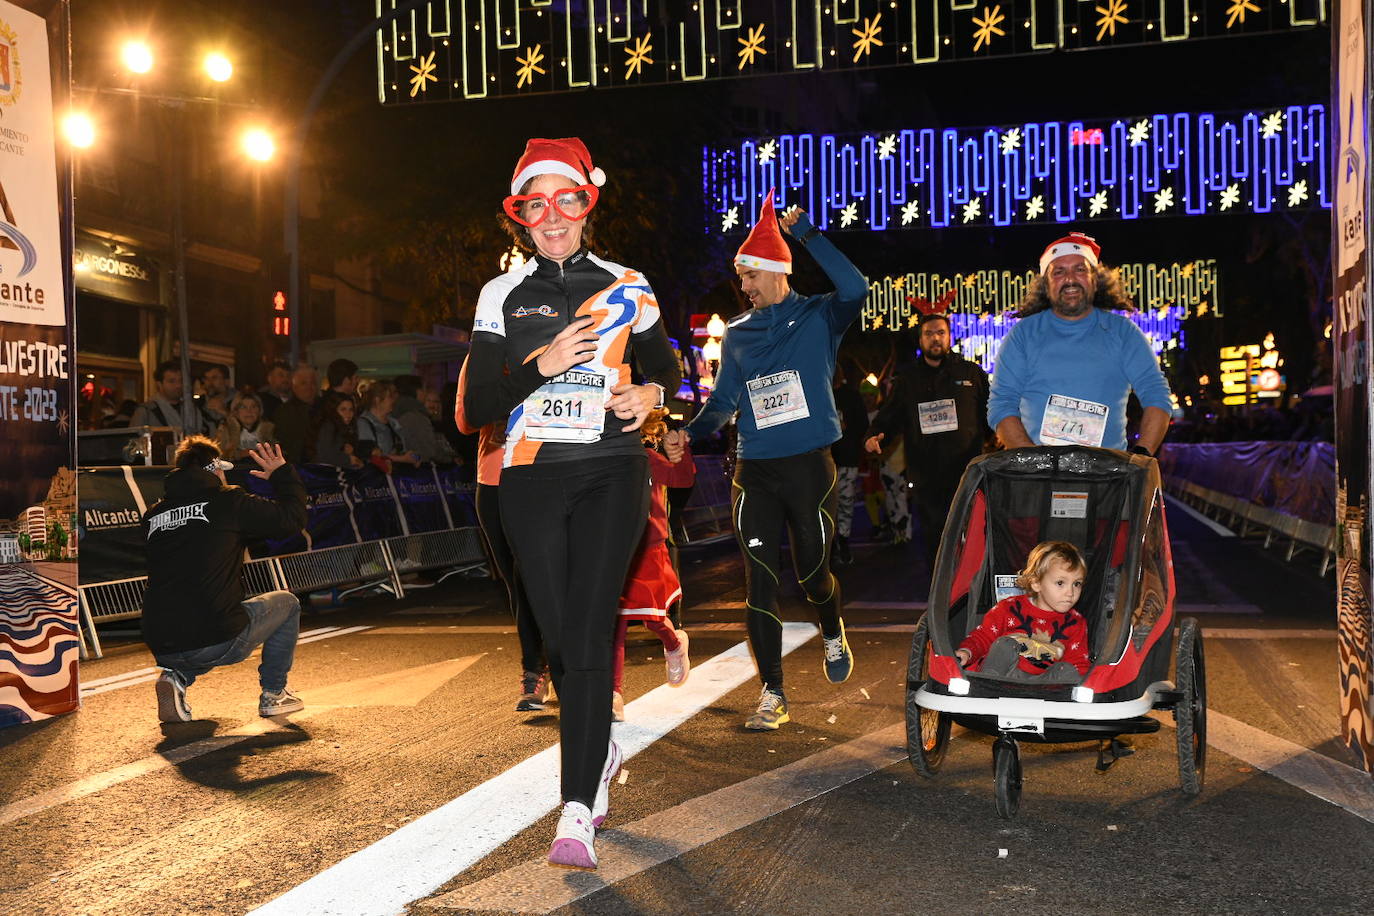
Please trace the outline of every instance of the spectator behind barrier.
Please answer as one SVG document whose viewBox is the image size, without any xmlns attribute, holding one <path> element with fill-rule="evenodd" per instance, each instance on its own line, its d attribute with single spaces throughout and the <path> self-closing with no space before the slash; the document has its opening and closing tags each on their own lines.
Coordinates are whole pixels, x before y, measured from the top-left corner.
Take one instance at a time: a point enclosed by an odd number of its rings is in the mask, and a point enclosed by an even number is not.
<svg viewBox="0 0 1374 916">
<path fill-rule="evenodd" d="M 292 397 L 276 412 L 275 431 L 283 452 L 290 463 L 298 464 L 309 460 L 308 447 L 314 444 L 308 440 L 319 395 L 318 377 L 314 368 L 304 364 L 297 367 L 291 377 Z"/>
<path fill-rule="evenodd" d="M 158 365 L 154 371 L 155 393 L 151 399 L 138 406 L 131 419 L 130 426 L 147 426 L 170 427 L 184 435 L 207 434 L 213 431 L 217 424 L 212 422 L 199 407 L 193 412 L 192 427 L 183 429 L 182 404 L 184 393 L 183 377 L 178 360 L 168 360 Z"/>
<path fill-rule="evenodd" d="M 331 391 L 323 397 L 312 438 L 314 444 L 313 459 L 316 463 L 327 464 L 346 469 L 356 469 L 363 467 L 363 461 L 359 454 L 359 445 L 356 432 L 356 402 L 353 396 Z"/>
<path fill-rule="evenodd" d="M 401 428 L 402 437 L 407 450 L 416 454 L 420 461 L 439 462 L 451 462 L 452 454 L 442 436 L 436 428 L 435 419 L 418 397 L 420 390 L 420 378 L 411 374 L 395 378 L 397 398 L 392 415 Z"/>
<path fill-rule="evenodd" d="M 264 418 L 275 422 L 275 412 L 290 399 L 292 393 L 291 382 L 291 369 L 285 362 L 277 361 L 272 364 L 266 375 L 265 387 L 258 393 L 262 402 Z"/>
<path fill-rule="evenodd" d="M 248 459 L 250 451 L 263 442 L 276 443 L 274 426 L 270 421 L 262 419 L 262 403 L 258 396 L 253 394 L 238 394 L 232 400 L 226 420 L 220 425 L 216 439 L 221 455 L 234 462 Z"/>
<path fill-rule="evenodd" d="M 364 388 L 356 427 L 358 442 L 358 454 L 365 460 L 370 461 L 389 474 L 393 462 L 418 464 L 420 460 L 417 454 L 408 450 L 400 424 L 392 415 L 398 397 L 396 387 L 392 382 L 373 381 Z"/>
<path fill-rule="evenodd" d="M 332 361 L 326 369 L 326 378 L 329 390 L 336 393 L 356 396 L 359 385 L 359 368 L 357 364 L 345 358 L 340 358 Z"/>
</svg>

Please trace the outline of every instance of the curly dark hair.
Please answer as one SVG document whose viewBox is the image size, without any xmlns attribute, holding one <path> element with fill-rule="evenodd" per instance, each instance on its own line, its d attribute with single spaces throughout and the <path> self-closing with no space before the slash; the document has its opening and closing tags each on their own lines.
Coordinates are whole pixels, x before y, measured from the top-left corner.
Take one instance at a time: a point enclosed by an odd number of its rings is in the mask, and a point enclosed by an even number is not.
<svg viewBox="0 0 1374 916">
<path fill-rule="evenodd" d="M 1099 264 L 1094 267 L 1096 287 L 1092 304 L 1097 309 L 1131 312 L 1136 310 L 1134 303 L 1126 293 L 1118 270 Z M 1021 301 L 1016 317 L 1023 318 L 1052 308 L 1047 278 L 1042 274 L 1031 280 Z"/>
<path fill-rule="evenodd" d="M 498 222 L 502 228 L 523 251 L 533 253 L 536 249 L 529 228 L 512 219 L 504 211 L 498 215 Z M 593 213 L 589 210 L 580 221 L 582 228 L 581 242 L 582 246 L 590 249 L 594 246 Z M 520 194 L 526 194 L 537 176 L 533 176 L 522 185 Z M 580 191 L 579 195 L 585 204 L 590 198 L 586 191 Z"/>
</svg>

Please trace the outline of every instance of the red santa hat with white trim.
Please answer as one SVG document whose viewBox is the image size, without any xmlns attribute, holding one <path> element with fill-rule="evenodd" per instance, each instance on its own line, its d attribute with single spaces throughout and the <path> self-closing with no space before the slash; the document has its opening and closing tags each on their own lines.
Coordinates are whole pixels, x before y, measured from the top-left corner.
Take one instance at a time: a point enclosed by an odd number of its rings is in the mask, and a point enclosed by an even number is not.
<svg viewBox="0 0 1374 916">
<path fill-rule="evenodd" d="M 581 184 L 591 184 L 598 188 L 604 186 L 607 177 L 602 169 L 593 166 L 590 154 L 584 143 L 578 138 L 547 139 L 535 138 L 528 141 L 524 152 L 515 166 L 511 184 L 511 195 L 518 195 L 526 181 L 543 174 L 557 174 Z"/>
<path fill-rule="evenodd" d="M 781 233 L 774 205 L 774 189 L 770 188 L 762 206 L 758 220 L 748 237 L 738 251 L 733 263 L 737 266 L 787 274 L 792 273 L 792 259 L 791 252 Z"/>
<path fill-rule="evenodd" d="M 1099 264 L 1100 246 L 1094 238 L 1078 232 L 1071 232 L 1066 236 L 1051 243 L 1040 257 L 1039 265 L 1041 274 L 1046 273 L 1051 263 L 1057 258 L 1068 255 L 1082 255 L 1091 266 L 1095 267 Z"/>
</svg>

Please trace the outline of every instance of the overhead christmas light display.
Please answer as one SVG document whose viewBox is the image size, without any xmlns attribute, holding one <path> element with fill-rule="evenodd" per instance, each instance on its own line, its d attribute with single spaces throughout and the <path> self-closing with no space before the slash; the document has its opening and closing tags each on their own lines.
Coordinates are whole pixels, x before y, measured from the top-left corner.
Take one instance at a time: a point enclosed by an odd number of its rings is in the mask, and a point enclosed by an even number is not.
<svg viewBox="0 0 1374 916">
<path fill-rule="evenodd" d="M 896 333 L 915 328 L 923 311 L 938 311 L 949 314 L 952 333 L 961 353 L 991 373 L 1003 338 L 1015 322 L 1015 313 L 1035 272 L 986 269 L 963 274 L 913 273 L 873 281 L 861 315 L 863 331 Z M 1188 319 L 1221 315 L 1219 275 L 1215 259 L 1202 259 L 1174 264 L 1131 263 L 1118 266 L 1125 291 L 1139 309 L 1129 316 L 1150 339 L 1156 354 L 1184 345 L 1183 322 Z"/>
<path fill-rule="evenodd" d="M 1179 41 L 1310 28 L 1326 21 L 1326 0 L 1108 0 L 1069 4 L 1058 0 L 776 0 L 689 0 L 671 4 L 610 0 L 603 3 L 558 0 L 434 0 L 377 31 L 378 97 L 383 104 L 488 98 L 605 87 L 660 84 L 757 75 L 872 68 Z M 377 15 L 396 7 L 398 0 L 376 0 Z"/>
<path fill-rule="evenodd" d="M 792 134 L 746 140 L 703 150 L 707 233 L 748 234 L 767 189 L 777 188 L 779 207 L 800 204 L 822 230 L 866 230 L 1084 222 L 1095 220 L 1329 208 L 1326 107 L 1321 103 L 1222 115 L 1176 113 L 1098 121 L 1078 120 L 976 128 L 913 128 L 852 135 Z"/>
</svg>

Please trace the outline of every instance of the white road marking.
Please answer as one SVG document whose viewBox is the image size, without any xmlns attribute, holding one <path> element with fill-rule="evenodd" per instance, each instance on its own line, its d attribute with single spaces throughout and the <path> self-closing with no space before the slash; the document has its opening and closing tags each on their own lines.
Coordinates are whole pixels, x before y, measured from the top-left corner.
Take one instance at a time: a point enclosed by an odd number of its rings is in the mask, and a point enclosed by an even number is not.
<svg viewBox="0 0 1374 916">
<path fill-rule="evenodd" d="M 1374 824 L 1374 794 L 1370 790 L 1370 774 L 1216 711 L 1209 707 L 1207 711 L 1207 742 L 1210 746 Z M 1157 711 L 1150 714 L 1167 726 L 1174 727 L 1173 716 L 1167 712 Z"/>
<path fill-rule="evenodd" d="M 559 806 L 559 748 L 556 744 L 346 858 L 254 911 L 252 916 L 394 916 L 410 903 L 424 897 Z M 616 726 L 614 734 L 627 760 L 727 693 L 754 677 L 756 671 L 746 643 L 741 643 L 694 668 L 687 682 L 677 689 L 662 685 L 627 705 L 628 722 Z M 783 626 L 783 655 L 814 638 L 818 631 L 814 624 L 788 623 Z"/>
<path fill-rule="evenodd" d="M 225 748 L 261 734 L 282 728 L 277 718 L 258 718 L 237 729 L 164 751 L 0 807 L 0 825 L 91 795 L 102 790 Z M 324 687 L 315 694 L 321 700 L 290 716 L 290 723 L 301 722 L 330 710 L 349 706 L 416 705 L 435 689 L 482 658 L 484 653 Z M 336 705 L 327 705 L 324 700 L 337 699 Z"/>
<path fill-rule="evenodd" d="M 790 809 L 905 759 L 905 725 L 897 724 L 688 801 L 625 826 L 598 834 L 599 869 L 593 873 L 570 873 L 549 867 L 542 859 L 531 861 L 425 902 L 425 906 L 524 913 L 549 913 L 750 825 Z"/>
<path fill-rule="evenodd" d="M 1237 537 L 1236 533 L 1230 529 L 1216 521 L 1207 517 L 1192 507 L 1172 496 L 1166 494 L 1165 498 L 1169 511 L 1178 510 L 1194 519 L 1222 537 Z"/>
</svg>

